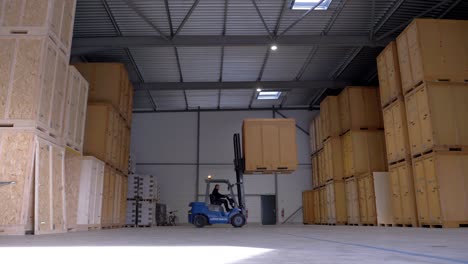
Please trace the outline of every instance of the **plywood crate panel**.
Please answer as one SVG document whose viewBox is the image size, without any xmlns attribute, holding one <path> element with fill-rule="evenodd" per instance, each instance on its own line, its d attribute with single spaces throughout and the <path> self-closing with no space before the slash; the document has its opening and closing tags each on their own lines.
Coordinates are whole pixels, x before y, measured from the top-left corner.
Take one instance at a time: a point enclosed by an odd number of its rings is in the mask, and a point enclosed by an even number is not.
<svg viewBox="0 0 468 264">
<path fill-rule="evenodd" d="M 120 198 L 120 220 L 119 224 L 123 227 L 126 223 L 126 217 L 127 207 L 126 209 L 127 203 L 127 193 L 128 179 L 124 174 L 122 178 L 122 183 L 121 187 L 122 192 Z"/>
<path fill-rule="evenodd" d="M 452 148 L 462 148 L 468 146 L 468 118 L 466 118 L 468 111 L 468 84 L 425 82 L 412 92 L 405 96 L 408 127 L 411 152 L 413 156 L 432 150 L 448 150 Z"/>
<path fill-rule="evenodd" d="M 321 126 L 322 132 L 322 139 L 325 140 L 329 137 L 334 136 L 339 136 L 341 132 L 340 115 L 340 108 L 338 96 L 327 96 L 320 104 L 320 112 L 322 127 Z"/>
<path fill-rule="evenodd" d="M 309 125 L 309 139 L 310 153 L 314 154 L 317 150 L 315 126 L 315 124 L 314 120 L 312 120 Z"/>
<path fill-rule="evenodd" d="M 325 181 L 337 180 L 342 180 L 344 171 L 343 168 L 343 154 L 341 138 L 339 137 L 331 137 L 324 142 L 324 148 L 323 153 L 325 161 L 324 162 L 325 169 L 324 172 L 324 177 Z"/>
<path fill-rule="evenodd" d="M 438 81 L 465 82 L 468 78 L 468 37 L 466 32 L 468 32 L 468 21 L 460 20 L 420 19 L 415 19 L 401 34 L 397 39 L 398 53 L 402 83 L 402 87 L 405 94 L 417 86 L 424 81 Z"/>
<path fill-rule="evenodd" d="M 387 159 L 390 164 L 396 163 L 409 158 L 410 154 L 410 150 L 408 130 L 406 115 L 405 101 L 401 97 L 389 105 L 383 110 L 385 131 L 385 136 L 387 155 Z"/>
<path fill-rule="evenodd" d="M 74 66 L 70 66 L 68 70 L 68 76 L 66 97 L 65 110 L 65 114 L 62 127 L 64 139 L 66 146 L 74 149 L 79 152 L 82 152 L 83 148 L 83 141 L 86 117 L 87 104 L 88 90 L 89 86 L 86 80 L 85 80 Z"/>
<path fill-rule="evenodd" d="M 76 0 L 13 0 L 0 0 L 0 29 L 0 35 L 20 36 L 24 35 L 31 36 L 50 36 L 53 40 L 60 48 L 61 52 L 65 54 L 68 58 L 70 54 L 76 4 Z"/>
<path fill-rule="evenodd" d="M 82 155 L 74 150 L 65 147 L 65 186 L 66 202 L 67 222 L 67 226 L 68 230 L 77 231 L 78 209 L 78 203 L 80 194 L 82 190 L 80 189 L 81 175 Z"/>
<path fill-rule="evenodd" d="M 122 192 L 122 181 L 123 176 L 118 172 L 116 172 L 115 177 L 114 191 L 113 198 L 113 207 L 112 222 L 113 226 L 119 225 L 120 223 L 120 219 L 121 211 L 120 213 L 121 205 L 120 207 Z"/>
<path fill-rule="evenodd" d="M 328 222 L 328 213 L 327 200 L 327 196 L 326 187 L 322 187 L 319 189 L 320 195 L 320 223 L 323 224 L 327 224 Z"/>
<path fill-rule="evenodd" d="M 344 180 L 345 188 L 346 209 L 347 211 L 347 220 L 348 224 L 355 225 L 360 224 L 360 216 L 359 203 L 358 188 L 357 181 L 355 177 L 351 177 Z"/>
<path fill-rule="evenodd" d="M 326 200 L 328 216 L 328 224 L 347 224 L 347 219 L 346 202 L 344 181 L 342 180 L 340 181 L 332 181 L 327 183 L 326 188 Z"/>
<path fill-rule="evenodd" d="M 126 175 L 128 174 L 128 169 L 130 154 L 130 130 L 127 126 L 123 125 L 122 127 L 121 125 L 121 133 L 122 137 L 121 142 L 121 150 L 120 154 L 121 154 L 119 162 L 120 163 L 119 170 Z"/>
<path fill-rule="evenodd" d="M 397 46 L 396 42 L 392 41 L 380 54 L 377 58 L 377 62 L 378 74 L 380 89 L 380 94 L 381 106 L 385 107 L 396 99 L 402 95 L 402 88 Z"/>
<path fill-rule="evenodd" d="M 324 139 L 323 134 L 321 114 L 317 115 L 313 122 L 314 122 L 315 130 L 315 139 L 317 151 L 323 148 L 323 143 Z"/>
<path fill-rule="evenodd" d="M 303 223 L 306 224 L 314 224 L 315 222 L 314 209 L 314 202 L 313 191 L 304 191 L 302 194 L 302 198 L 303 218 Z"/>
<path fill-rule="evenodd" d="M 53 137 L 58 143 L 61 139 L 63 114 L 65 105 L 65 97 L 68 63 L 68 58 L 60 52 L 55 44 L 47 37 L 28 37 L 24 36 L 18 37 L 0 36 L 0 55 L 2 59 L 0 63 L 0 101 L 0 126 L 15 127 L 34 127 L 45 134 Z"/>
<path fill-rule="evenodd" d="M 373 178 L 375 194 L 376 211 L 377 217 L 377 221 L 378 225 L 393 225 L 394 221 L 392 203 L 391 180 L 388 172 L 373 172 Z"/>
<path fill-rule="evenodd" d="M 407 160 L 389 167 L 389 172 L 391 184 L 392 201 L 394 222 L 395 224 L 408 226 L 410 225 L 414 227 L 418 226 L 417 221 L 416 205 L 413 173 L 411 160 Z"/>
<path fill-rule="evenodd" d="M 361 224 L 376 225 L 377 223 L 376 200 L 373 180 L 373 173 L 369 172 L 358 176 L 357 178 L 358 195 L 359 199 L 360 221 Z"/>
<path fill-rule="evenodd" d="M 378 91 L 377 87 L 353 86 L 348 86 L 338 96 L 339 103 L 340 135 L 350 130 L 371 129 L 376 129 L 383 128 L 382 114 L 379 101 Z"/>
<path fill-rule="evenodd" d="M 320 192 L 317 188 L 316 190 L 313 190 L 313 199 L 314 217 L 314 222 L 315 224 L 319 224 L 321 220 L 321 216 L 320 199 Z"/>
<path fill-rule="evenodd" d="M 89 96 L 88 98 L 89 102 L 99 102 L 110 103 L 115 107 L 125 120 L 131 120 L 127 117 L 130 112 L 128 110 L 129 106 L 123 103 L 124 102 L 129 103 L 129 83 L 128 74 L 124 64 L 118 63 L 81 63 L 73 65 L 76 67 L 89 83 Z"/>
<path fill-rule="evenodd" d="M 311 158 L 312 168 L 312 185 L 314 189 L 320 186 L 319 177 L 319 167 L 318 154 L 314 154 Z"/>
<path fill-rule="evenodd" d="M 318 164 L 318 182 L 319 186 L 323 186 L 325 183 L 326 182 L 325 177 L 325 159 L 324 150 L 320 150 L 317 155 L 319 157 L 317 158 Z"/>
<path fill-rule="evenodd" d="M 377 171 L 386 171 L 387 165 L 385 145 L 384 132 L 382 131 L 350 131 L 342 136 L 344 167 L 344 177 L 356 176 L 366 172 Z"/>
<path fill-rule="evenodd" d="M 415 180 L 416 198 L 419 221 L 421 225 L 439 225 L 445 227 L 457 227 L 461 224 L 468 225 L 468 155 L 459 153 L 447 152 L 433 152 L 413 160 L 413 167 Z"/>
<path fill-rule="evenodd" d="M 102 208 L 101 219 L 102 227 L 105 228 L 112 227 L 114 220 L 114 199 L 115 193 L 116 177 L 117 171 L 110 166 L 106 165 L 104 171 L 103 195 L 102 204 Z"/>
<path fill-rule="evenodd" d="M 269 172 L 290 173 L 296 170 L 298 162 L 297 157 L 296 128 L 294 119 L 245 119 L 243 123 L 243 147 L 245 162 L 245 166 L 246 173 Z"/>
</svg>

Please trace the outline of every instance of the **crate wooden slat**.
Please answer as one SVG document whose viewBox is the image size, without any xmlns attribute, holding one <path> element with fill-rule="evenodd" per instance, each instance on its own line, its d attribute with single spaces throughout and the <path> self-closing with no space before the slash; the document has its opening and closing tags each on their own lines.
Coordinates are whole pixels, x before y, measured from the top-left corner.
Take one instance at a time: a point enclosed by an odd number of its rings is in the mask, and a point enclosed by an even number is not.
<svg viewBox="0 0 468 264">
<path fill-rule="evenodd" d="M 346 200 L 347 220 L 348 224 L 353 224 L 355 225 L 360 224 L 360 216 L 359 203 L 358 188 L 357 181 L 355 177 L 352 177 L 345 179 L 345 196 Z"/>
<path fill-rule="evenodd" d="M 324 142 L 323 156 L 324 155 L 324 181 L 336 180 L 338 181 L 343 179 L 343 156 L 341 137 L 331 137 Z"/>
<path fill-rule="evenodd" d="M 320 224 L 321 218 L 320 198 L 320 190 L 318 189 L 314 190 L 313 191 L 313 198 L 314 216 L 314 223 L 316 224 Z"/>
<path fill-rule="evenodd" d="M 328 222 L 328 215 L 327 196 L 326 187 L 322 187 L 319 189 L 320 197 L 320 224 L 327 224 Z"/>
<path fill-rule="evenodd" d="M 413 156 L 427 152 L 435 148 L 441 149 L 460 148 L 468 146 L 468 119 L 465 117 L 468 112 L 468 83 L 445 83 L 425 82 L 410 93 L 405 96 L 408 127 L 411 152 Z"/>
<path fill-rule="evenodd" d="M 76 0 L 44 0 L 40 1 L 34 0 L 17 0 L 13 1 L 5 0 L 0 0 L 0 10 L 4 10 L 0 14 L 0 35 L 19 36 L 49 36 L 60 48 L 61 52 L 69 58 L 71 47 L 74 20 L 76 4 Z"/>
<path fill-rule="evenodd" d="M 314 120 L 315 134 L 316 150 L 319 150 L 323 148 L 323 140 L 324 142 L 323 134 L 322 123 L 322 119 L 320 113 L 319 113 Z"/>
<path fill-rule="evenodd" d="M 302 194 L 302 198 L 303 218 L 303 223 L 306 224 L 315 224 L 315 218 L 314 211 L 315 213 L 314 206 L 314 191 L 304 191 Z"/>
<path fill-rule="evenodd" d="M 408 128 L 407 123 L 405 102 L 401 97 L 389 105 L 383 110 L 384 116 L 385 132 L 385 136 L 387 155 L 387 159 L 390 164 L 404 160 L 409 158 L 411 154 L 409 142 Z"/>
<path fill-rule="evenodd" d="M 80 187 L 81 175 L 82 175 L 81 170 L 82 157 L 80 153 L 72 149 L 65 148 L 65 184 L 66 202 L 67 222 L 67 226 L 68 230 L 77 230 L 78 208 L 78 202 L 81 191 L 82 191 Z"/>
<path fill-rule="evenodd" d="M 314 154 L 317 150 L 316 137 L 315 124 L 314 120 L 312 120 L 309 125 L 309 139 L 310 153 Z"/>
<path fill-rule="evenodd" d="M 388 172 L 373 172 L 373 179 L 375 194 L 375 202 L 376 206 L 377 222 L 379 226 L 384 225 L 384 226 L 389 225 L 393 225 L 394 221 L 392 203 L 391 180 Z"/>
<path fill-rule="evenodd" d="M 374 185 L 373 180 L 373 176 L 372 172 L 370 172 L 357 176 L 357 182 L 359 202 L 360 218 L 360 224 L 375 225 L 377 224 L 377 218 L 376 205 Z"/>
<path fill-rule="evenodd" d="M 385 107 L 400 96 L 402 95 L 402 88 L 400 71 L 400 67 L 398 57 L 398 52 L 396 42 L 392 41 L 380 54 L 377 58 L 378 75 L 379 79 L 380 91 L 381 106 Z"/>
<path fill-rule="evenodd" d="M 329 137 L 334 136 L 339 136 L 341 132 L 340 115 L 340 108 L 338 96 L 327 96 L 320 104 L 320 114 L 322 126 L 321 128 L 322 132 L 322 139 L 325 140 Z"/>
<path fill-rule="evenodd" d="M 328 217 L 327 224 L 346 224 L 347 222 L 346 202 L 344 180 L 338 181 L 332 181 L 327 183 L 326 188 L 326 200 Z"/>
<path fill-rule="evenodd" d="M 418 226 L 416 208 L 414 181 L 412 165 L 411 160 L 407 160 L 400 163 L 398 163 L 389 167 L 389 171 L 391 183 L 392 200 L 394 223 L 398 225 L 402 225 L 406 226 L 410 225 L 414 227 Z"/>
<path fill-rule="evenodd" d="M 326 182 L 325 177 L 325 161 L 324 150 L 320 150 L 317 155 L 318 167 L 318 182 L 319 186 L 323 186 L 325 183 Z"/>
<path fill-rule="evenodd" d="M 320 186 L 319 177 L 319 167 L 318 154 L 314 154 L 316 155 L 312 155 L 311 159 L 312 167 L 312 185 L 314 189 Z"/>
<path fill-rule="evenodd" d="M 53 137 L 57 142 L 61 140 L 63 114 L 65 105 L 65 94 L 68 64 L 68 58 L 60 52 L 55 44 L 47 37 L 30 37 L 24 36 L 18 37 L 0 36 L 0 54 L 2 58 L 0 66 L 3 70 L 0 75 L 0 86 L 4 87 L 0 92 L 0 125 L 8 127 L 33 127 Z"/>
</svg>

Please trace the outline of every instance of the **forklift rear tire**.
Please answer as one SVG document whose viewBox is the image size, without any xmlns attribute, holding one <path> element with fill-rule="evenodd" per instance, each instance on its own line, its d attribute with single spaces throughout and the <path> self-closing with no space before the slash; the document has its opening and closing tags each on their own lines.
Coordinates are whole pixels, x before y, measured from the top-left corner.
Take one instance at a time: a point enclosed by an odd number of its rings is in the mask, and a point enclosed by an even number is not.
<svg viewBox="0 0 468 264">
<path fill-rule="evenodd" d="M 194 224 L 197 228 L 201 228 L 205 226 L 208 222 L 207 218 L 203 215 L 195 215 L 194 220 Z"/>
<path fill-rule="evenodd" d="M 246 221 L 246 219 L 244 215 L 240 214 L 235 214 L 231 219 L 231 223 L 235 228 L 239 228 L 245 225 Z"/>
</svg>

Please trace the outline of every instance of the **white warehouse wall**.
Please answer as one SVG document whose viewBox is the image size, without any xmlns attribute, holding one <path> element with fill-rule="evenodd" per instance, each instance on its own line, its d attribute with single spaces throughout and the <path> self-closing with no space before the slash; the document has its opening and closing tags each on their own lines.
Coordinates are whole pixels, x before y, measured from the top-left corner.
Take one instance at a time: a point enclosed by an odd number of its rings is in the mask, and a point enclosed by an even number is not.
<svg viewBox="0 0 468 264">
<path fill-rule="evenodd" d="M 233 163 L 234 154 L 232 137 L 234 133 L 241 133 L 243 118 L 273 118 L 273 111 L 237 111 L 205 112 L 201 111 L 200 117 L 199 163 L 197 167 L 197 146 L 198 112 L 160 113 L 134 113 L 132 128 L 132 151 L 135 155 L 137 166 L 137 173 L 144 174 L 152 174 L 158 176 L 161 188 L 161 202 L 167 204 L 167 210 L 178 210 L 179 219 L 183 223 L 187 223 L 186 214 L 189 208 L 188 204 L 195 199 L 203 200 L 205 192 L 205 179 L 207 175 L 219 178 L 235 181 L 235 173 Z M 261 223 L 260 195 L 277 195 L 278 223 L 282 222 L 302 205 L 302 191 L 312 188 L 309 139 L 305 133 L 297 129 L 297 139 L 299 166 L 297 171 L 288 175 L 245 175 L 246 204 L 249 211 L 249 223 Z M 283 115 L 295 119 L 298 125 L 307 130 L 315 113 L 304 110 L 279 110 Z M 291 220 L 298 223 L 302 223 L 302 211 Z M 197 185 L 197 169 L 200 174 Z M 277 113 L 275 118 L 283 118 Z M 284 209 L 284 217 L 280 216 Z M 221 190 L 226 193 L 227 189 Z"/>
</svg>

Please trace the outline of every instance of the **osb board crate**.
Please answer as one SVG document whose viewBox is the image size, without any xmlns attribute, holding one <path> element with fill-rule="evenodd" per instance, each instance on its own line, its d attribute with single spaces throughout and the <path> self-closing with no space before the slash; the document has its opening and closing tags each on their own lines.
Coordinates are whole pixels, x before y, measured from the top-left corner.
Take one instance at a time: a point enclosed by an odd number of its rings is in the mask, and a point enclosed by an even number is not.
<svg viewBox="0 0 468 264">
<path fill-rule="evenodd" d="M 88 102 L 100 102 L 109 103 L 113 105 L 123 117 L 127 121 L 131 119 L 127 116 L 132 112 L 129 111 L 130 97 L 130 88 L 128 74 L 124 64 L 118 63 L 80 63 L 74 65 L 89 83 L 89 93 Z"/>
<path fill-rule="evenodd" d="M 87 105 L 88 89 L 89 86 L 87 82 L 76 69 L 74 66 L 70 66 L 68 72 L 68 76 L 66 98 L 64 122 L 62 126 L 65 145 L 81 153 L 83 149 L 83 141 L 85 125 Z"/>
<path fill-rule="evenodd" d="M 462 150 L 468 146 L 468 118 L 465 117 L 468 112 L 468 84 L 425 82 L 410 93 L 405 96 L 410 148 L 413 156 L 433 150 L 448 150 L 452 148 Z"/>
<path fill-rule="evenodd" d="M 468 80 L 468 60 L 462 58 L 468 57 L 468 38 L 466 32 L 468 32 L 468 21 L 460 20 L 420 19 L 415 19 L 401 34 L 397 39 L 398 53 L 403 93 L 405 94 L 417 86 L 423 81 L 460 82 L 464 82 Z"/>
<path fill-rule="evenodd" d="M 78 202 L 78 215 L 77 222 L 78 226 L 101 226 L 101 214 L 103 205 L 103 192 L 105 163 L 102 161 L 91 156 L 83 156 L 81 160 L 81 168 L 80 191 Z"/>
<path fill-rule="evenodd" d="M 339 136 L 341 132 L 340 115 L 340 108 L 338 96 L 327 96 L 320 104 L 320 112 L 322 127 L 321 126 L 322 134 L 322 139 L 325 140 L 329 137 L 334 136 Z"/>
<path fill-rule="evenodd" d="M 319 189 L 320 197 L 320 224 L 327 224 L 328 222 L 328 213 L 327 200 L 327 196 L 326 187 L 323 187 Z"/>
<path fill-rule="evenodd" d="M 373 172 L 373 178 L 375 194 L 375 201 L 376 207 L 377 221 L 378 225 L 393 225 L 394 223 L 392 204 L 391 179 L 388 172 Z"/>
<path fill-rule="evenodd" d="M 387 165 L 385 145 L 384 132 L 382 131 L 350 131 L 342 136 L 344 167 L 344 177 L 356 176 L 366 172 L 377 171 L 387 171 Z"/>
<path fill-rule="evenodd" d="M 315 131 L 315 135 L 316 149 L 319 150 L 323 148 L 323 140 L 324 142 L 322 126 L 322 121 L 320 113 L 319 113 L 313 121 L 314 123 Z"/>
<path fill-rule="evenodd" d="M 325 159 L 324 150 L 320 150 L 317 155 L 318 165 L 318 182 L 319 186 L 323 186 L 325 183 L 326 182 L 325 177 Z"/>
<path fill-rule="evenodd" d="M 406 116 L 406 112 L 405 101 L 401 97 L 389 105 L 383 110 L 384 122 L 385 137 L 387 154 L 387 159 L 390 164 L 403 161 L 403 160 L 408 159 L 411 154 L 409 142 L 408 128 Z"/>
<path fill-rule="evenodd" d="M 0 86 L 4 88 L 0 89 L 0 125 L 4 127 L 17 127 L 22 128 L 33 127 L 53 137 L 58 143 L 61 139 L 63 114 L 65 105 L 65 97 L 68 63 L 68 58 L 60 52 L 55 44 L 47 37 L 35 37 L 21 36 L 17 37 L 5 36 L 0 36 L 0 55 L 2 59 L 0 63 Z"/>
<path fill-rule="evenodd" d="M 397 46 L 395 41 L 392 41 L 380 54 L 377 58 L 377 62 L 378 74 L 380 89 L 380 94 L 381 106 L 385 107 L 396 99 L 402 95 L 402 88 Z"/>
<path fill-rule="evenodd" d="M 313 190 L 313 197 L 314 221 L 315 224 L 320 224 L 321 218 L 320 198 L 320 192 L 317 188 L 316 190 Z"/>
<path fill-rule="evenodd" d="M 343 152 L 341 138 L 339 137 L 331 137 L 324 142 L 323 156 L 324 155 L 324 181 L 337 180 L 342 180 L 344 171 L 343 168 Z"/>
<path fill-rule="evenodd" d="M 373 179 L 373 173 L 369 172 L 356 177 L 357 181 L 358 192 L 359 202 L 360 220 L 360 224 L 374 225 L 378 224 L 377 223 L 376 200 Z"/>
<path fill-rule="evenodd" d="M 314 189 L 320 186 L 319 177 L 319 167 L 318 154 L 314 154 L 316 155 L 312 155 L 311 159 L 312 167 L 312 185 Z"/>
<path fill-rule="evenodd" d="M 245 119 L 243 123 L 243 133 L 242 137 L 245 162 L 245 170 L 247 174 L 267 171 L 269 172 L 290 173 L 296 170 L 298 162 L 297 157 L 296 128 L 294 119 Z"/>
<path fill-rule="evenodd" d="M 314 207 L 314 195 L 313 191 L 304 191 L 302 194 L 303 223 L 306 224 L 315 224 Z"/>
<path fill-rule="evenodd" d="M 339 105 L 340 131 L 340 135 L 350 130 L 371 129 L 376 129 L 383 128 L 382 114 L 379 102 L 378 87 L 350 86 L 344 89 L 338 96 Z"/>
<path fill-rule="evenodd" d="M 347 222 L 346 202 L 344 181 L 342 180 L 340 181 L 332 181 L 327 183 L 326 188 L 326 200 L 328 216 L 328 224 L 346 224 Z"/>
<path fill-rule="evenodd" d="M 389 172 L 391 184 L 390 189 L 392 196 L 392 200 L 394 223 L 398 225 L 411 226 L 415 227 L 418 226 L 416 208 L 414 181 L 412 165 L 411 161 L 407 160 L 389 167 Z"/>
<path fill-rule="evenodd" d="M 347 223 L 352 225 L 356 225 L 360 224 L 359 198 L 358 193 L 357 181 L 355 177 L 351 177 L 344 180 L 345 188 L 346 209 L 347 213 Z"/>
<path fill-rule="evenodd" d="M 429 225 L 435 225 L 445 227 L 457 227 L 468 224 L 468 154 L 448 152 L 433 152 L 413 160 L 413 168 L 415 180 L 416 198 L 419 222 L 422 226 Z"/>
<path fill-rule="evenodd" d="M 77 228 L 78 206 L 78 202 L 81 190 L 80 191 L 81 171 L 82 155 L 78 152 L 67 147 L 65 149 L 65 186 L 67 221 L 67 226 L 68 230 L 76 230 Z"/>
<path fill-rule="evenodd" d="M 40 1 L 36 0 L 0 0 L 0 29 L 0 35 L 20 36 L 24 35 L 33 36 L 50 36 L 68 58 L 70 54 L 73 30 L 75 12 L 76 4 L 76 0 L 44 0 Z"/>
<path fill-rule="evenodd" d="M 309 139 L 310 153 L 314 154 L 317 150 L 315 126 L 315 124 L 314 120 L 312 120 L 309 125 Z"/>
</svg>

